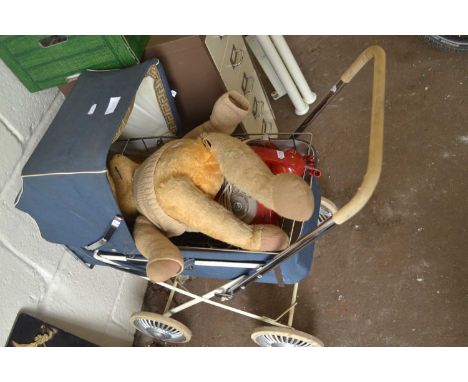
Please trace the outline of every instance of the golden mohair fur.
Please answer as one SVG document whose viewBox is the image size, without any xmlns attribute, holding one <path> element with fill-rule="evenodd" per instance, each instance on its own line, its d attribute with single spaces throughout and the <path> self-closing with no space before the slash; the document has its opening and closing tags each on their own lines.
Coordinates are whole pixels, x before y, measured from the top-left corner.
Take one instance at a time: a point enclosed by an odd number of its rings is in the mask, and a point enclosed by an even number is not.
<svg viewBox="0 0 468 382">
<path fill-rule="evenodd" d="M 147 271 L 149 278 L 155 282 L 164 280 L 182 271 L 183 260 L 178 249 L 169 241 L 168 236 L 179 235 L 185 231 L 201 232 L 216 239 L 247 250 L 259 251 L 274 251 L 284 249 L 288 244 L 288 237 L 279 227 L 271 225 L 248 225 L 214 200 L 225 179 L 269 208 L 290 219 L 299 220 L 308 220 L 313 213 L 313 197 L 309 186 L 298 176 L 291 174 L 273 175 L 269 169 L 248 145 L 229 135 L 248 112 L 248 101 L 237 92 L 228 92 L 216 102 L 211 119 L 195 129 L 183 138 L 170 142 L 154 153 L 140 165 L 121 155 L 114 156 L 110 162 L 110 173 L 116 187 L 116 196 L 123 214 L 133 217 L 140 214 L 135 223 L 134 236 L 136 246 L 149 261 Z"/>
</svg>

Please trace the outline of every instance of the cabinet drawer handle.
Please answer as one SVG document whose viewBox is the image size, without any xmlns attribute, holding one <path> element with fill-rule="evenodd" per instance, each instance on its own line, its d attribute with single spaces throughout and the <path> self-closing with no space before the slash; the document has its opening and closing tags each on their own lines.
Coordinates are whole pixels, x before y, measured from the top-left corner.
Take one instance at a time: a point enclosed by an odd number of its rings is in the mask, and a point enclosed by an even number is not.
<svg viewBox="0 0 468 382">
<path fill-rule="evenodd" d="M 271 133 L 272 129 L 272 122 L 268 122 L 263 119 L 262 124 L 261 133 L 264 134 Z"/>
<path fill-rule="evenodd" d="M 255 118 L 261 117 L 263 116 L 264 108 L 264 101 L 259 101 L 255 96 L 254 98 L 252 110 L 253 114 Z"/>
<path fill-rule="evenodd" d="M 254 77 L 250 76 L 247 76 L 247 75 L 244 71 L 243 76 L 241 88 L 243 92 L 244 95 L 246 95 L 252 92 L 254 83 Z"/>
<path fill-rule="evenodd" d="M 233 69 L 238 66 L 242 64 L 244 57 L 244 51 L 241 49 L 236 49 L 235 45 L 233 44 L 231 52 L 230 62 L 231 64 Z"/>
</svg>

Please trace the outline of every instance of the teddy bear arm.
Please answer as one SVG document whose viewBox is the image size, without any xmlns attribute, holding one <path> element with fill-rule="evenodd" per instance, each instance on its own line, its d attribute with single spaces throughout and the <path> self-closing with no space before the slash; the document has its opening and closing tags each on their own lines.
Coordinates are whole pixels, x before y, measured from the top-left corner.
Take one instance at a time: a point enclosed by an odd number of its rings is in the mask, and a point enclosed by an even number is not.
<svg viewBox="0 0 468 382">
<path fill-rule="evenodd" d="M 160 185 L 156 191 L 158 200 L 162 208 L 170 217 L 179 221 L 192 229 L 229 244 L 248 250 L 276 250 L 284 248 L 287 243 L 287 235 L 277 226 L 251 226 L 238 219 L 234 214 L 212 199 L 206 194 L 195 186 L 189 177 L 179 176 L 170 179 Z"/>
</svg>

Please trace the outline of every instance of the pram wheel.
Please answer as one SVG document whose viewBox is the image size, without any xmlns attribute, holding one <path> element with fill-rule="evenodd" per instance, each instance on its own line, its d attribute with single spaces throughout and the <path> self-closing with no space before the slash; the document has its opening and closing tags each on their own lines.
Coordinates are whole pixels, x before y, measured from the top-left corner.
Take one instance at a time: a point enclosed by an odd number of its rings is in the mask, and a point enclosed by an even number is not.
<svg viewBox="0 0 468 382">
<path fill-rule="evenodd" d="M 183 324 L 174 319 L 156 313 L 148 312 L 139 312 L 133 314 L 130 319 L 130 323 L 138 330 L 144 334 L 165 342 L 178 343 L 185 343 L 190 341 L 192 334 L 189 328 L 188 328 Z"/>
<path fill-rule="evenodd" d="M 338 209 L 334 203 L 328 199 L 324 197 L 321 197 L 320 209 L 319 213 L 318 224 L 320 224 L 324 221 L 333 216 L 338 210 Z"/>
<path fill-rule="evenodd" d="M 256 328 L 251 335 L 252 340 L 258 345 L 262 347 L 322 347 L 325 345 L 319 339 L 309 334 L 289 328 L 270 326 Z"/>
</svg>

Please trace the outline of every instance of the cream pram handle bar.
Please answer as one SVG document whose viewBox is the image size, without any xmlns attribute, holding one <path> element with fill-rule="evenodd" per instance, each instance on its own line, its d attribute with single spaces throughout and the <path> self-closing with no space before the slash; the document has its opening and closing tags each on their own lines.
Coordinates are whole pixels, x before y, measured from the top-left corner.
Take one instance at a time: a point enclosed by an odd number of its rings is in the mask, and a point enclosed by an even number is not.
<svg viewBox="0 0 468 382">
<path fill-rule="evenodd" d="M 365 205 L 372 195 L 377 185 L 381 172 L 383 148 L 383 131 L 385 87 L 385 52 L 380 46 L 371 46 L 361 53 L 351 66 L 346 70 L 339 81 L 325 98 L 301 125 L 298 129 L 300 133 L 343 86 L 351 81 L 355 76 L 370 60 L 374 59 L 374 68 L 370 136 L 368 163 L 367 170 L 360 187 L 352 199 L 332 216 L 306 235 L 300 238 L 267 263 L 260 267 L 253 273 L 218 295 L 225 298 L 232 298 L 233 294 L 265 274 L 309 244 L 326 231 L 337 224 L 342 224 L 359 212 Z"/>
<path fill-rule="evenodd" d="M 380 46 L 371 46 L 365 50 L 345 72 L 340 79 L 345 83 L 349 83 L 355 76 L 370 60 L 374 59 L 373 89 L 370 133 L 369 152 L 367 170 L 362 182 L 357 192 L 351 200 L 337 211 L 332 218 L 336 224 L 342 224 L 359 212 L 365 205 L 372 195 L 376 187 L 381 173 L 383 152 L 384 111 L 385 87 L 385 52 Z"/>
</svg>

